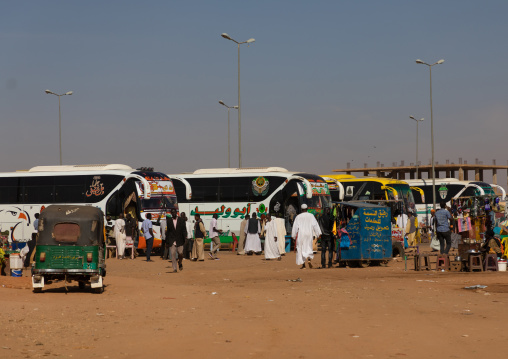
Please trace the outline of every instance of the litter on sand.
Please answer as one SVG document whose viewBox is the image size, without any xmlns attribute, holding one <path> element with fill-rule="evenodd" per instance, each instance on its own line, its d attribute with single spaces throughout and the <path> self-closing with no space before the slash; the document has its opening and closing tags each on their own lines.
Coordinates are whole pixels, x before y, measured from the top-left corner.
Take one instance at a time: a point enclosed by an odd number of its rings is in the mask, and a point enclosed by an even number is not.
<svg viewBox="0 0 508 359">
<path fill-rule="evenodd" d="M 286 281 L 293 282 L 302 282 L 302 279 L 300 278 L 296 278 L 298 279 L 289 279 Z"/>
<path fill-rule="evenodd" d="M 475 289 L 483 289 L 488 287 L 484 285 L 473 285 L 475 286 L 464 287 L 464 289 L 474 290 Z"/>
</svg>

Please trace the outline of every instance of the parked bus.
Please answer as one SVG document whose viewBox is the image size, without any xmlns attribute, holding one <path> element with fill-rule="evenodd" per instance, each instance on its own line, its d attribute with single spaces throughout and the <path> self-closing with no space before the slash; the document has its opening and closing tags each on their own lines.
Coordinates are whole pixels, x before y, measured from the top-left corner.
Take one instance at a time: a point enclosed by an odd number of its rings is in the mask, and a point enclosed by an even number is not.
<svg viewBox="0 0 508 359">
<path fill-rule="evenodd" d="M 455 178 L 449 178 L 439 179 L 435 178 L 436 205 L 443 200 L 449 205 L 451 200 L 461 197 L 468 197 L 481 196 L 496 197 L 493 186 L 487 183 L 479 181 L 461 181 Z M 432 183 L 432 179 L 415 179 L 406 181 L 411 187 L 415 201 L 418 220 L 427 223 L 430 218 L 430 212 L 433 204 Z M 506 193 L 501 186 L 495 186 L 501 189 L 502 195 L 502 199 L 506 198 Z"/>
<path fill-rule="evenodd" d="M 211 218 L 214 214 L 218 214 L 218 227 L 225 232 L 223 242 L 231 241 L 231 231 L 239 236 L 240 222 L 246 215 L 256 212 L 258 216 L 269 213 L 273 216 L 279 216 L 286 219 L 286 228 L 289 232 L 295 216 L 301 212 L 301 205 L 306 203 L 311 213 L 318 214 L 331 205 L 331 198 L 327 183 L 320 176 L 304 173 L 292 172 L 280 167 L 268 167 L 264 168 L 249 168 L 201 169 L 189 174 L 168 175 L 173 181 L 178 199 L 180 212 L 185 212 L 189 218 L 193 218 L 195 214 L 200 214 L 208 231 Z M 189 190 L 192 194 L 190 200 L 188 195 Z"/>
<path fill-rule="evenodd" d="M 162 210 L 178 208 L 176 193 L 171 180 L 165 174 L 144 168 L 137 170 L 125 165 L 117 164 L 85 165 L 41 166 L 34 167 L 29 170 L 9 173 L 0 173 L 0 231 L 4 235 L 9 235 L 9 242 L 26 242 L 32 238 L 34 215 L 44 210 L 48 205 L 55 204 L 87 205 L 100 208 L 106 215 L 116 217 L 123 213 L 129 212 L 136 217 L 141 229 L 141 223 L 146 217 L 146 213 L 152 213 L 152 219 L 155 223 Z M 160 246 L 160 229 L 154 225 L 155 242 L 154 247 Z M 139 248 L 146 248 L 144 238 L 141 234 Z"/>
<path fill-rule="evenodd" d="M 339 175 L 334 174 L 330 175 L 322 175 L 322 178 L 326 180 L 330 188 L 331 197 L 334 202 L 349 201 L 361 201 L 374 202 L 378 201 L 401 202 L 403 207 L 401 211 L 406 214 L 409 209 L 413 210 L 415 207 L 415 202 L 409 185 L 404 181 L 387 178 L 377 177 L 357 177 L 350 175 Z"/>
</svg>

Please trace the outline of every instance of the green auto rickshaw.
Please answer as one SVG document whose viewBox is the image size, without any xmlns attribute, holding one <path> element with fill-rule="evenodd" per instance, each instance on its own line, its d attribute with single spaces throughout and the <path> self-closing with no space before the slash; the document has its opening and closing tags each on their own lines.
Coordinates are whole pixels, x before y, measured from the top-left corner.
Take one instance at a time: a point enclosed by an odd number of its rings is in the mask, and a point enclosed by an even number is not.
<svg viewBox="0 0 508 359">
<path fill-rule="evenodd" d="M 103 293 L 103 279 L 106 275 L 104 213 L 98 208 L 89 206 L 67 205 L 50 205 L 40 213 L 38 228 L 38 236 L 35 250 L 34 265 L 32 269 L 32 284 L 34 292 L 41 292 L 45 285 L 55 280 L 64 280 L 65 286 L 72 281 L 78 281 L 80 289 L 84 289 L 89 282 L 93 293 Z"/>
</svg>

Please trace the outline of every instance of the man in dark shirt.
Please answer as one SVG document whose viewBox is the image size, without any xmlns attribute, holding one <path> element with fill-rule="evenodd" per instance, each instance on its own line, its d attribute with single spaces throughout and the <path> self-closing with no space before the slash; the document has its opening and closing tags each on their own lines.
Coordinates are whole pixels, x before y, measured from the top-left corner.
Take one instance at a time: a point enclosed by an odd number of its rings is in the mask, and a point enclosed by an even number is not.
<svg viewBox="0 0 508 359">
<path fill-rule="evenodd" d="M 333 219 L 330 218 L 330 208 L 325 208 L 324 212 L 319 219 L 319 224 L 322 232 L 321 239 L 321 268 L 326 268 L 326 253 L 328 250 L 328 268 L 332 267 L 333 256 L 334 250 L 334 244 L 332 231 L 333 227 Z"/>
<path fill-rule="evenodd" d="M 187 234 L 186 224 L 183 218 L 177 216 L 177 212 L 174 207 L 171 211 L 171 218 L 167 219 L 166 242 L 170 247 L 172 263 L 173 271 L 175 274 L 177 271 L 177 262 L 180 271 L 184 270 L 183 269 L 182 260 L 183 262 L 183 248 Z"/>
</svg>

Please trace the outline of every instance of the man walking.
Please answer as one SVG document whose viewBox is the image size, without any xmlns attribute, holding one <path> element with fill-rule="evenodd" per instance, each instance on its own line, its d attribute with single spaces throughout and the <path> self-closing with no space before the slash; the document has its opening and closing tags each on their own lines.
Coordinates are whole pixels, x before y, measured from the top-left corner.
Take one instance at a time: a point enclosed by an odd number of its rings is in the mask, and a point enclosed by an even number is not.
<svg viewBox="0 0 508 359">
<path fill-rule="evenodd" d="M 278 217 L 272 220 L 274 220 L 277 231 L 277 242 L 279 250 L 280 255 L 283 256 L 285 255 L 285 246 L 286 248 L 285 238 L 287 233 L 285 225 L 285 221 L 284 218 L 280 218 Z"/>
<path fill-rule="evenodd" d="M 169 244 L 168 246 L 166 240 L 167 220 L 167 216 L 165 212 L 163 212 L 159 217 L 157 224 L 158 224 L 160 228 L 161 242 L 161 259 L 166 260 L 168 259 L 169 253 Z"/>
<path fill-rule="evenodd" d="M 177 216 L 177 212 L 175 208 L 171 208 L 171 218 L 167 220 L 166 240 L 170 247 L 172 263 L 173 271 L 175 274 L 177 271 L 177 264 L 180 271 L 184 270 L 183 269 L 182 261 L 183 259 L 183 248 L 187 235 L 187 231 L 185 222 L 183 218 Z"/>
<path fill-rule="evenodd" d="M 242 221 L 241 220 L 240 229 L 240 234 L 238 246 L 238 255 L 244 255 L 245 253 L 244 247 L 245 247 L 246 234 L 245 229 L 249 219 L 250 219 L 250 215 L 248 213 Z"/>
<path fill-rule="evenodd" d="M 193 243 L 193 226 L 192 224 L 186 216 L 185 212 L 181 212 L 181 218 L 185 221 L 186 227 L 186 237 L 183 249 L 183 257 L 186 259 L 190 259 L 191 251 L 192 253 Z"/>
<path fill-rule="evenodd" d="M 266 260 L 275 259 L 281 260 L 281 256 L 279 252 L 279 248 L 277 242 L 278 241 L 277 234 L 277 230 L 276 226 L 275 221 L 272 221 L 271 215 L 267 214 L 266 216 L 265 233 L 264 252 Z"/>
<path fill-rule="evenodd" d="M 330 217 L 330 208 L 327 207 L 322 215 L 319 220 L 320 228 L 322 232 L 321 239 L 321 268 L 326 268 L 326 253 L 328 250 L 328 268 L 331 268 L 333 263 L 334 243 L 332 233 L 333 225 L 333 221 Z"/>
<path fill-rule="evenodd" d="M 313 214 L 307 212 L 308 208 L 306 204 L 301 205 L 302 213 L 297 215 L 293 224 L 292 234 L 292 238 L 296 239 L 296 246 L 297 250 L 296 257 L 296 264 L 301 265 L 301 269 L 306 269 L 306 262 L 308 262 L 309 268 L 313 268 L 311 261 L 313 258 L 313 238 L 321 236 L 321 231 L 318 223 Z"/>
<path fill-rule="evenodd" d="M 251 217 L 248 222 L 245 228 L 246 238 L 245 247 L 245 251 L 249 256 L 256 252 L 256 256 L 262 254 L 261 241 L 259 236 L 261 232 L 261 228 L 259 220 L 258 221 L 256 212 L 253 212 Z"/>
<path fill-rule="evenodd" d="M 199 214 L 195 214 L 194 236 L 195 238 L 193 247 L 192 252 L 191 260 L 196 261 L 195 260 L 204 261 L 204 246 L 203 242 L 206 235 L 205 227 L 201 219 Z"/>
<path fill-rule="evenodd" d="M 209 236 L 211 240 L 210 245 L 210 249 L 209 256 L 213 259 L 218 259 L 217 256 L 217 252 L 219 251 L 220 247 L 220 241 L 219 234 L 222 233 L 222 230 L 217 229 L 217 221 L 218 215 L 215 213 L 210 223 Z"/>
<path fill-rule="evenodd" d="M 450 226 L 453 220 L 451 214 L 446 208 L 446 202 L 442 201 L 440 204 L 441 209 L 437 210 L 434 218 L 436 226 L 437 238 L 440 243 L 440 253 L 447 255 L 451 247 L 451 233 Z"/>
<path fill-rule="evenodd" d="M 146 219 L 142 222 L 142 228 L 146 243 L 146 261 L 148 262 L 152 262 L 154 261 L 150 259 L 151 251 L 152 251 L 154 238 L 151 219 L 152 217 L 151 213 L 147 213 L 146 215 Z"/>
</svg>

